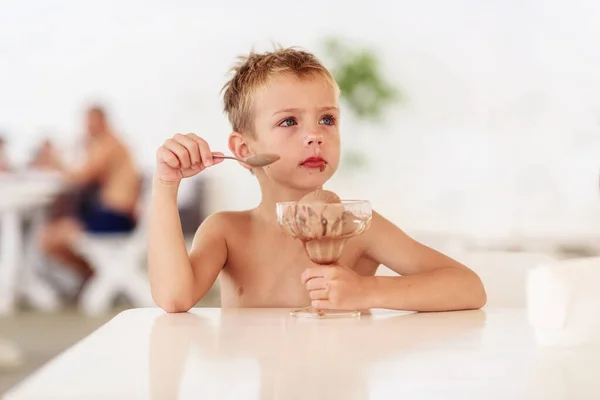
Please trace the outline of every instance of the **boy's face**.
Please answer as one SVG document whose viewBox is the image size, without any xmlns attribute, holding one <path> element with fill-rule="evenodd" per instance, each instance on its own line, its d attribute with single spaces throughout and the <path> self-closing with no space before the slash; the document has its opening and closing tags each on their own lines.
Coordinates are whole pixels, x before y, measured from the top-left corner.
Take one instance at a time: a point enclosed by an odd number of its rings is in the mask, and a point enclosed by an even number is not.
<svg viewBox="0 0 600 400">
<path fill-rule="evenodd" d="M 320 187 L 333 176 L 338 167 L 340 158 L 339 113 L 339 107 L 336 92 L 326 80 L 318 75 L 301 79 L 294 76 L 282 75 L 272 79 L 266 87 L 257 93 L 254 99 L 254 121 L 255 133 L 248 143 L 253 153 L 274 153 L 280 155 L 280 160 L 264 169 L 265 174 L 274 181 L 296 189 L 314 189 Z"/>
</svg>

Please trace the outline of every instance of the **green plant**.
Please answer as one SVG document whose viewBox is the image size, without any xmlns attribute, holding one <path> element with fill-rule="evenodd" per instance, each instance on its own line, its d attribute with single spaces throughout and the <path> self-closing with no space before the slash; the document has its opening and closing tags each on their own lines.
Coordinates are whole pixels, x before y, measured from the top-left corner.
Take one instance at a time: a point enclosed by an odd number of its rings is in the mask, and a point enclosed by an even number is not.
<svg viewBox="0 0 600 400">
<path fill-rule="evenodd" d="M 339 38 L 330 38 L 325 41 L 326 52 L 333 65 L 331 69 L 341 91 L 341 96 L 358 118 L 370 120 L 378 120 L 382 115 L 386 107 L 400 99 L 400 93 L 391 83 L 385 80 L 380 70 L 380 59 L 371 48 L 351 46 L 344 43 Z"/>
<path fill-rule="evenodd" d="M 400 91 L 384 78 L 380 69 L 380 60 L 377 54 L 370 48 L 347 44 L 338 38 L 330 38 L 325 41 L 325 51 L 331 65 L 331 71 L 340 88 L 341 99 L 349 108 L 358 119 L 371 122 L 380 122 L 387 107 L 401 99 Z M 364 169 L 368 164 L 368 158 L 362 150 L 356 149 L 349 149 L 343 153 L 342 163 L 349 169 L 353 170 Z"/>
</svg>

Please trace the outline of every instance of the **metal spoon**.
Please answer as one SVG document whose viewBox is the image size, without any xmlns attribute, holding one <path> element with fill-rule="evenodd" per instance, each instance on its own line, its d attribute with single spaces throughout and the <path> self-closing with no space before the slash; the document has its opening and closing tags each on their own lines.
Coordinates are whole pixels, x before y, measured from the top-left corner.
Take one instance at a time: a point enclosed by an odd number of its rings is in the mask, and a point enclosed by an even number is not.
<svg viewBox="0 0 600 400">
<path fill-rule="evenodd" d="M 217 158 L 228 159 L 236 160 L 244 163 L 252 167 L 263 167 L 271 164 L 275 162 L 280 159 L 280 156 L 273 154 L 260 154 L 252 156 L 245 159 L 242 159 L 231 156 L 213 155 L 213 158 Z"/>
</svg>

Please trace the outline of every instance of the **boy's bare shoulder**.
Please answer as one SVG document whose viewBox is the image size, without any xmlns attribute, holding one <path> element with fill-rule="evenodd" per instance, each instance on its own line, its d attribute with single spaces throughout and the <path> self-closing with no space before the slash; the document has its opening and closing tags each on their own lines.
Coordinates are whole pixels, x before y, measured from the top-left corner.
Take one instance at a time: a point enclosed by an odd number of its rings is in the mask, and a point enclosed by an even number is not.
<svg viewBox="0 0 600 400">
<path fill-rule="evenodd" d="M 251 217 L 251 210 L 245 211 L 219 211 L 208 216 L 201 224 L 199 230 L 210 229 L 216 229 L 223 233 L 226 233 L 233 229 L 238 229 L 242 226 L 250 221 Z"/>
<path fill-rule="evenodd" d="M 382 241 L 386 242 L 391 240 L 394 241 L 396 246 L 405 246 L 410 245 L 413 241 L 402 229 L 385 217 L 374 210 L 372 212 L 372 220 L 369 229 L 364 233 L 358 237 L 363 245 L 367 247 L 365 250 L 369 250 L 370 247 L 379 245 Z"/>
</svg>

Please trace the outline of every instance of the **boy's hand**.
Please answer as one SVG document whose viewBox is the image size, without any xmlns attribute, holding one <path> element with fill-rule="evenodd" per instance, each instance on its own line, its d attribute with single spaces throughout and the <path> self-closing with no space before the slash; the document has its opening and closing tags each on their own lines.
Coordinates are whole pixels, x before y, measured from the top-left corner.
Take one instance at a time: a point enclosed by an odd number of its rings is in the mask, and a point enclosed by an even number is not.
<svg viewBox="0 0 600 400">
<path fill-rule="evenodd" d="M 156 156 L 157 169 L 156 173 L 159 180 L 166 183 L 178 183 L 184 178 L 192 177 L 210 166 L 215 165 L 223 161 L 223 158 L 213 158 L 213 155 L 223 155 L 223 153 L 217 152 L 212 152 L 207 142 L 192 133 L 186 135 L 180 134 L 175 135 L 170 139 L 166 140 L 164 144 L 157 149 Z"/>
<path fill-rule="evenodd" d="M 374 282 L 374 277 L 370 276 L 362 276 L 348 268 L 340 265 L 334 265 L 330 266 L 319 266 L 306 269 L 302 275 L 302 281 L 306 288 L 309 292 L 313 307 L 324 309 L 336 309 L 347 310 L 356 309 L 361 310 L 370 308 L 369 299 L 373 294 Z"/>
</svg>

